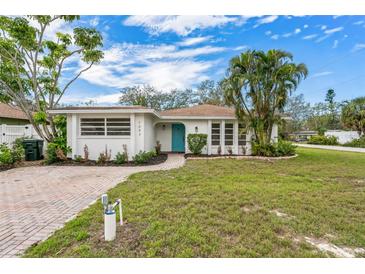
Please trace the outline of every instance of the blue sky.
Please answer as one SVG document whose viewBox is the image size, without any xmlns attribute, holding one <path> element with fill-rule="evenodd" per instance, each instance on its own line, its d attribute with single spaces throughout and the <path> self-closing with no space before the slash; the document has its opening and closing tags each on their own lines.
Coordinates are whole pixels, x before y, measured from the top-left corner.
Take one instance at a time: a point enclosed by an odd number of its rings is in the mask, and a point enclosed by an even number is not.
<svg viewBox="0 0 365 274">
<path fill-rule="evenodd" d="M 80 20 L 72 25 L 93 26 L 103 34 L 105 57 L 103 61 L 84 74 L 70 89 L 63 99 L 63 103 L 77 103 L 93 100 L 100 104 L 116 104 L 122 88 L 128 86 L 148 84 L 166 92 L 174 88 L 193 88 L 205 79 L 219 80 L 223 77 L 230 58 L 247 49 L 267 50 L 272 48 L 285 50 L 293 53 L 295 62 L 304 62 L 309 70 L 309 77 L 299 85 L 296 94 L 303 93 L 306 99 L 312 103 L 323 101 L 327 89 L 334 88 L 339 101 L 365 95 L 364 85 L 365 81 L 365 16 L 263 16 L 257 17 L 235 16 L 82 16 Z M 65 79 L 69 78 L 85 65 L 76 59 L 69 62 L 65 70 Z M 71 26 L 61 23 L 56 23 L 49 32 L 50 37 L 57 31 L 71 32 Z"/>
</svg>

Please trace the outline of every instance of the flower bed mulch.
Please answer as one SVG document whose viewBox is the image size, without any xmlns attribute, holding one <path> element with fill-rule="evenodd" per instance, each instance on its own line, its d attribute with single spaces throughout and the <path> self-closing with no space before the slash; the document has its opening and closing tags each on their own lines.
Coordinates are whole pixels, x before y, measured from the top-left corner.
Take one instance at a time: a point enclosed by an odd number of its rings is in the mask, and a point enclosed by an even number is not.
<svg viewBox="0 0 365 274">
<path fill-rule="evenodd" d="M 24 161 L 18 162 L 14 164 L 10 165 L 0 165 L 0 172 L 15 168 L 25 167 L 34 166 L 42 166 L 44 164 L 44 160 L 38 160 L 36 161 Z"/>
<path fill-rule="evenodd" d="M 122 164 L 117 164 L 113 161 L 107 162 L 103 164 L 97 162 L 93 160 L 83 161 L 76 161 L 71 159 L 65 160 L 67 161 L 62 161 L 51 164 L 51 165 L 62 166 L 116 166 L 120 167 L 127 166 L 144 166 L 161 164 L 167 160 L 167 154 L 160 154 L 155 157 L 151 158 L 147 163 L 139 164 L 137 164 L 132 161 Z"/>
<path fill-rule="evenodd" d="M 15 167 L 15 165 L 0 165 L 0 172 L 5 171 L 11 169 Z"/>
</svg>

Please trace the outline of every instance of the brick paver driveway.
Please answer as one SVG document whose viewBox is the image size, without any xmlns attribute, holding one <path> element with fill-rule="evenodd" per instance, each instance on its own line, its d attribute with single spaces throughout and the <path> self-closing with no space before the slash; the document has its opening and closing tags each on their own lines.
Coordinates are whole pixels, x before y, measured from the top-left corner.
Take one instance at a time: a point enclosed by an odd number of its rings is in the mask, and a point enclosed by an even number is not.
<svg viewBox="0 0 365 274">
<path fill-rule="evenodd" d="M 184 155 L 171 154 L 166 162 L 162 164 L 151 166 L 127 167 L 98 167 L 50 166 L 17 168 L 0 173 L 0 257 L 13 257 L 20 254 L 32 244 L 45 239 L 68 220 L 72 218 L 80 211 L 99 198 L 101 194 L 127 178 L 130 174 L 142 171 L 163 170 L 180 167 L 184 164 Z"/>
</svg>

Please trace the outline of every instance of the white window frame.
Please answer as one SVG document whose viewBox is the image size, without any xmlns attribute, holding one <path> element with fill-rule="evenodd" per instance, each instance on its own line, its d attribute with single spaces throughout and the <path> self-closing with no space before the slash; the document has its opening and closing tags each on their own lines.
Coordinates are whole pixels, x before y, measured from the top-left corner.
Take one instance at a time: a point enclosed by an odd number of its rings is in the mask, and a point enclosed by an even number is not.
<svg viewBox="0 0 365 274">
<path fill-rule="evenodd" d="M 115 117 L 109 117 L 105 119 L 106 135 L 107 137 L 113 136 L 117 137 L 124 136 L 130 137 L 131 135 L 131 119 L 129 118 L 119 117 L 113 118 Z M 113 132 L 119 132 L 117 131 L 113 131 L 112 129 L 116 130 L 117 129 L 127 129 L 126 132 L 130 133 L 128 134 L 107 134 Z M 115 126 L 109 125 L 108 127 L 108 123 L 114 123 L 110 120 L 118 120 L 116 119 L 120 119 L 125 120 L 120 122 L 114 121 L 115 124 L 116 123 L 121 124 L 125 124 L 129 123 L 129 125 L 128 126 L 122 125 L 124 126 L 117 125 L 113 125 Z M 127 120 L 129 121 L 126 121 Z"/>
<path fill-rule="evenodd" d="M 214 146 L 220 146 L 221 144 L 221 123 L 217 122 L 212 122 L 211 129 L 211 145 Z M 213 144 L 214 141 L 217 141 L 217 139 L 213 139 L 213 136 L 217 136 L 219 137 L 218 142 L 219 140 L 219 144 Z M 219 132 L 220 133 L 213 133 L 213 130 L 217 130 L 218 128 Z M 216 128 L 214 128 L 214 125 L 218 125 L 218 127 Z"/>
<path fill-rule="evenodd" d="M 224 128 L 224 138 L 225 146 L 233 146 L 234 144 L 234 125 L 233 121 L 232 123 L 229 122 L 228 124 L 226 121 Z M 232 133 L 227 133 L 226 131 L 227 129 L 232 130 Z M 232 126 L 228 128 L 227 125 L 231 125 Z M 232 144 L 228 144 L 227 142 L 228 141 Z M 231 137 L 229 138 L 226 137 Z"/>
<path fill-rule="evenodd" d="M 90 116 L 86 117 L 79 117 L 79 121 L 78 132 L 79 130 L 78 138 L 83 139 L 99 139 L 103 138 L 116 139 L 127 139 L 131 138 L 132 134 L 132 122 L 130 117 L 97 117 Z M 102 126 L 104 129 L 104 134 L 102 135 L 82 135 L 82 128 L 81 124 L 83 119 L 103 119 L 104 121 L 104 125 Z M 108 128 L 107 123 L 108 119 L 129 119 L 129 127 L 127 125 L 126 128 L 129 128 L 129 133 L 128 135 L 108 135 Z"/>
<path fill-rule="evenodd" d="M 88 136 L 95 137 L 101 137 L 105 136 L 106 132 L 106 129 L 105 118 L 99 117 L 82 117 L 84 118 L 80 118 L 79 122 L 80 136 L 83 137 L 90 137 Z M 87 129 L 88 127 L 93 128 L 97 127 L 99 128 L 103 128 L 103 131 L 100 131 L 99 133 L 103 132 L 103 134 L 82 134 L 88 132 L 92 133 L 93 131 L 89 131 L 85 130 L 82 129 Z M 99 123 L 100 125 L 98 126 L 83 126 L 82 123 L 92 123 L 92 121 L 82 121 L 85 120 L 97 120 L 99 121 L 93 123 Z M 104 125 L 101 125 L 102 123 Z M 99 132 L 97 131 L 96 131 L 94 132 Z M 102 120 L 104 121 L 101 121 Z"/>
</svg>

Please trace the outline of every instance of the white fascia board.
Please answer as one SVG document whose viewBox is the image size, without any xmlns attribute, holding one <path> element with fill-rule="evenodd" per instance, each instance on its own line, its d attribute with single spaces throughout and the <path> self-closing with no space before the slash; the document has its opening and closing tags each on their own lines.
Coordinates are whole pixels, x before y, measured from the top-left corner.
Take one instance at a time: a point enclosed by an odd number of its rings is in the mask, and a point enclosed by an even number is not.
<svg viewBox="0 0 365 274">
<path fill-rule="evenodd" d="M 129 113 L 141 113 L 152 114 L 160 118 L 160 116 L 156 111 L 147 109 L 76 109 L 70 110 L 54 109 L 47 111 L 51 114 L 96 114 L 94 113 L 103 114 L 109 114 L 124 113 L 122 114 Z"/>
<path fill-rule="evenodd" d="M 231 116 L 233 117 L 225 116 L 160 116 L 161 120 L 199 120 L 235 120 L 238 118 Z"/>
</svg>

